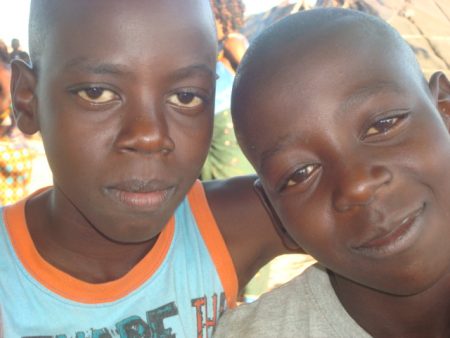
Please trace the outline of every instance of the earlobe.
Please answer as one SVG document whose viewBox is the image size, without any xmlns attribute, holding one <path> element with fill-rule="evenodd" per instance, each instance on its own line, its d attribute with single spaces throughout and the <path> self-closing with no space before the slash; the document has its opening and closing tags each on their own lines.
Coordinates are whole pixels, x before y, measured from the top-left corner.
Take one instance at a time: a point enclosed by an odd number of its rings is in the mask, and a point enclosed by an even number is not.
<svg viewBox="0 0 450 338">
<path fill-rule="evenodd" d="M 32 69 L 25 63 L 19 60 L 14 60 L 11 65 L 12 69 L 11 86 L 11 94 L 15 119 L 18 127 L 24 133 L 30 135 L 36 133 L 39 129 L 37 110 L 37 101 L 35 92 L 36 86 L 36 78 Z"/>
<path fill-rule="evenodd" d="M 294 241 L 282 224 L 276 212 L 272 206 L 265 192 L 259 179 L 254 182 L 254 189 L 266 210 L 269 215 L 276 230 L 278 234 L 281 238 L 286 248 L 292 251 L 296 251 L 297 252 L 302 251 L 301 247 Z"/>
<path fill-rule="evenodd" d="M 446 76 L 443 72 L 437 72 L 432 75 L 429 82 L 430 89 L 436 101 L 436 105 L 442 117 L 446 123 L 448 129 L 450 130 L 450 82 Z"/>
</svg>

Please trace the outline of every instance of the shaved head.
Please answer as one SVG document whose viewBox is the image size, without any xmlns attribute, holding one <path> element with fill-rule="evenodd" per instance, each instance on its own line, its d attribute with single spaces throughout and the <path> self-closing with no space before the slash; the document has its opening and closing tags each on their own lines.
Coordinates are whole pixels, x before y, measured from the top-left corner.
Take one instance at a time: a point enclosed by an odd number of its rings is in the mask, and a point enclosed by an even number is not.
<svg viewBox="0 0 450 338">
<path fill-rule="evenodd" d="M 36 68 L 39 62 L 38 61 L 42 52 L 45 47 L 46 37 L 53 22 L 55 7 L 63 1 L 41 0 L 32 0 L 30 7 L 29 30 L 29 48 L 31 61 L 34 68 Z"/>
<path fill-rule="evenodd" d="M 377 17 L 357 11 L 333 8 L 324 8 L 305 11 L 289 16 L 268 28 L 254 40 L 241 63 L 235 81 L 232 102 L 232 112 L 238 139 L 242 141 L 244 136 L 240 129 L 248 122 L 258 118 L 258 109 L 247 109 L 260 95 L 268 95 L 266 87 L 284 75 L 283 82 L 290 81 L 292 86 L 300 86 L 299 79 L 290 75 L 293 68 L 301 68 L 307 65 L 303 61 L 309 55 L 314 55 L 317 60 L 314 64 L 316 69 L 315 76 L 324 76 L 322 65 L 332 60 L 333 55 L 342 55 L 350 50 L 354 52 L 347 61 L 352 64 L 352 56 L 364 55 L 368 70 L 373 60 L 374 52 L 384 51 L 388 55 L 401 61 L 402 67 L 411 74 L 426 87 L 428 87 L 412 50 L 396 30 Z M 282 89 L 272 91 L 271 95 L 284 96 Z M 307 81 L 302 81 L 300 85 L 307 85 Z M 326 76 L 333 76 L 329 72 Z"/>
<path fill-rule="evenodd" d="M 95 5 L 106 0 L 75 0 L 31 0 L 30 8 L 29 29 L 29 48 L 31 61 L 34 69 L 37 70 L 39 66 L 40 59 L 48 41 L 47 38 L 52 30 L 58 29 L 57 21 L 67 15 L 68 10 L 71 14 L 70 6 L 76 4 L 77 7 L 82 10 L 89 11 L 95 10 Z M 205 16 L 207 20 L 211 21 L 211 26 L 214 30 L 214 17 L 208 0 L 203 0 L 204 4 L 206 4 L 208 9 Z M 128 4 L 128 5 L 132 5 L 130 0 Z"/>
</svg>

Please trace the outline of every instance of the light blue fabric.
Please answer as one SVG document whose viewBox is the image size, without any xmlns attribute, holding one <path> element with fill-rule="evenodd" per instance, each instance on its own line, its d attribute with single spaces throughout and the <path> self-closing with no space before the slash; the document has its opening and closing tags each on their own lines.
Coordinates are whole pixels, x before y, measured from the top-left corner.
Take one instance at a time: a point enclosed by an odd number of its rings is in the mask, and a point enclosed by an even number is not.
<svg viewBox="0 0 450 338">
<path fill-rule="evenodd" d="M 219 61 L 216 64 L 216 73 L 218 77 L 216 84 L 215 109 L 215 115 L 225 110 L 230 110 L 232 88 L 234 79 L 234 75 L 227 69 L 223 63 Z"/>
<path fill-rule="evenodd" d="M 174 237 L 167 255 L 160 267 L 151 278 L 129 295 L 112 303 L 93 304 L 82 304 L 64 298 L 48 290 L 29 274 L 18 259 L 10 241 L 2 217 L 0 221 L 0 304 L 2 310 L 4 337 L 10 338 L 21 337 L 89 338 L 103 337 L 211 337 L 213 326 L 226 305 L 224 291 L 216 270 L 193 216 L 187 198 L 177 209 L 175 215 L 175 228 Z"/>
</svg>

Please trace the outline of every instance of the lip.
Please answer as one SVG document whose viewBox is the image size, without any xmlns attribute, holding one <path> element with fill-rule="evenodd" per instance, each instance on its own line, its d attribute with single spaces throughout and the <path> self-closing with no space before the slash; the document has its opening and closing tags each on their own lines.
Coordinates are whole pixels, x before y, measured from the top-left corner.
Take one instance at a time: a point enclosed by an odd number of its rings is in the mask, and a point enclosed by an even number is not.
<svg viewBox="0 0 450 338">
<path fill-rule="evenodd" d="M 106 192 L 111 198 L 125 206 L 135 209 L 153 211 L 160 208 L 170 197 L 176 188 L 172 185 L 158 180 L 153 180 L 131 179 L 132 180 L 123 181 L 106 188 Z"/>
<path fill-rule="evenodd" d="M 421 226 L 422 223 L 419 218 L 423 213 L 426 205 L 422 205 L 421 207 L 408 214 L 399 221 L 393 223 L 392 227 L 387 231 L 380 235 L 378 234 L 375 236 L 366 240 L 361 244 L 356 246 L 352 246 L 352 249 L 367 256 L 375 258 L 381 258 L 399 253 L 407 249 L 419 238 Z"/>
</svg>

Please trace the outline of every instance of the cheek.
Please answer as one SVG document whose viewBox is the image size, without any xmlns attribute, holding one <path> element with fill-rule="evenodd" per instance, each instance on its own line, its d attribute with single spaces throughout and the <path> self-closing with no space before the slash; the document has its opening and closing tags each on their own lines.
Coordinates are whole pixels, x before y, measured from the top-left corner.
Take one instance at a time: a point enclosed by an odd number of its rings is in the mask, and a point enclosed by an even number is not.
<svg viewBox="0 0 450 338">
<path fill-rule="evenodd" d="M 101 164 L 110 148 L 113 141 L 113 135 L 107 133 L 114 128 L 104 123 L 100 125 L 91 121 L 89 123 L 77 118 L 73 112 L 50 112 L 45 116 L 42 131 L 42 135 L 46 153 L 54 177 L 56 181 L 61 181 L 64 176 L 66 182 L 73 182 L 81 180 L 85 181 L 89 177 L 93 177 L 96 172 L 104 174 Z"/>
<path fill-rule="evenodd" d="M 213 121 L 212 114 L 205 114 L 192 119 L 186 118 L 178 119 L 170 121 L 171 126 L 170 130 L 170 134 L 175 143 L 177 155 L 180 161 L 184 163 L 190 168 L 201 168 L 206 157 L 211 143 Z"/>
<path fill-rule="evenodd" d="M 296 198 L 290 198 L 291 201 L 283 203 L 283 206 L 277 206 L 278 214 L 282 223 L 288 232 L 300 246 L 314 256 L 322 256 L 323 251 L 333 250 L 333 239 L 335 235 L 334 226 L 328 215 L 325 205 L 321 203 L 321 207 L 316 207 L 308 205 L 300 205 L 294 202 Z"/>
<path fill-rule="evenodd" d="M 408 168 L 415 179 L 419 179 L 421 183 L 425 184 L 433 193 L 446 201 L 447 205 L 450 204 L 450 186 L 448 178 L 450 166 L 450 137 L 448 132 L 440 121 L 430 119 L 423 122 L 423 126 L 409 142 L 409 149 L 402 152 L 407 155 L 404 158 L 405 164 Z"/>
<path fill-rule="evenodd" d="M 74 132 L 77 130 L 72 129 L 70 132 L 59 131 L 53 133 L 44 141 L 47 158 L 55 180 L 59 185 L 64 184 L 64 185 L 71 184 L 78 188 L 86 187 L 85 184 L 95 178 L 95 176 L 102 176 L 106 174 L 105 167 L 103 162 L 105 158 L 104 147 L 99 145 L 99 140 L 87 137 L 87 133 L 80 135 Z M 84 182 L 81 187 L 80 182 Z"/>
</svg>

